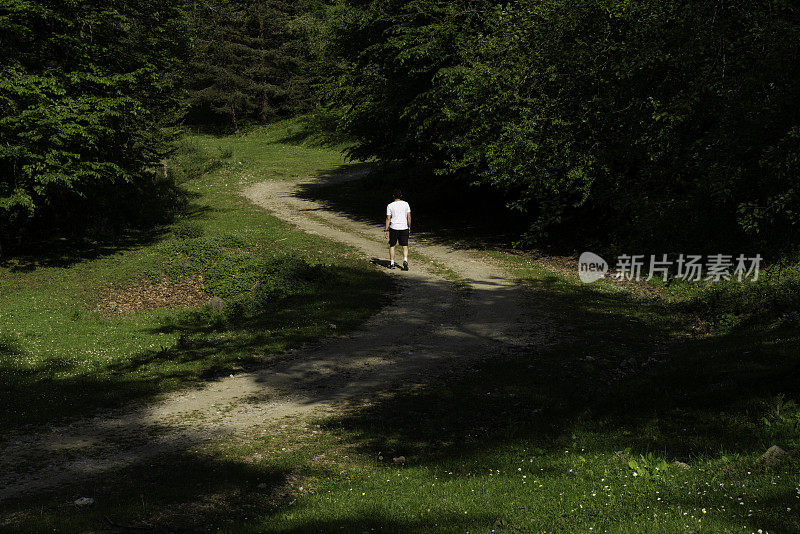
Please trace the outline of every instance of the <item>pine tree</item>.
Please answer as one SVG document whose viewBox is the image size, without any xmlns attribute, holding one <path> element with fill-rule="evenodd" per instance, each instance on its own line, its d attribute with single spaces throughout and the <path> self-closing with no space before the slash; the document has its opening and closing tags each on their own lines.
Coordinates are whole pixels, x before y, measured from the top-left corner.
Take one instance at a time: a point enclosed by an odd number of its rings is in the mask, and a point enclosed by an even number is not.
<svg viewBox="0 0 800 534">
<path fill-rule="evenodd" d="M 195 5 L 193 17 L 197 37 L 195 53 L 190 66 L 191 72 L 188 121 L 201 124 L 227 124 L 237 131 L 243 120 L 256 120 L 265 121 L 296 110 L 308 100 L 309 89 L 305 73 L 308 61 L 303 44 L 304 35 L 293 30 L 293 22 L 299 10 L 296 3 L 283 0 L 263 0 L 256 2 L 241 0 L 202 0 Z"/>
</svg>

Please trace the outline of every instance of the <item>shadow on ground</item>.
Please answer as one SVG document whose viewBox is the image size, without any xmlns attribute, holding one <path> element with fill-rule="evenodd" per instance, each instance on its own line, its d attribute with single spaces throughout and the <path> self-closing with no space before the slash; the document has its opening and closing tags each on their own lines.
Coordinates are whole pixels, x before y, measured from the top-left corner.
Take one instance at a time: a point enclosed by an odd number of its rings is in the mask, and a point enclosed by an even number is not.
<svg viewBox="0 0 800 534">
<path fill-rule="evenodd" d="M 4 255 L 0 257 L 0 268 L 6 268 L 13 274 L 33 271 L 42 267 L 66 268 L 77 263 L 95 260 L 107 256 L 156 243 L 168 235 L 171 223 L 178 214 L 185 220 L 189 220 L 204 216 L 211 211 L 210 207 L 194 203 L 199 194 L 180 189 L 180 206 L 170 213 L 165 213 L 159 221 L 128 228 L 114 232 L 106 232 L 94 231 L 95 236 L 90 238 L 67 234 L 61 237 L 51 235 L 47 239 L 29 240 L 22 245 L 6 249 Z"/>
<path fill-rule="evenodd" d="M 308 402 L 331 398 L 352 403 L 344 415 L 324 420 L 330 434 L 345 433 L 364 457 L 404 455 L 417 465 L 440 466 L 477 458 L 493 450 L 519 445 L 554 454 L 584 438 L 593 451 L 610 454 L 629 448 L 631 455 L 652 453 L 686 462 L 728 454 L 754 455 L 778 440 L 797 439 L 797 428 L 767 430 L 754 422 L 778 393 L 798 399 L 798 337 L 793 331 L 783 334 L 756 332 L 704 339 L 669 336 L 675 324 L 650 320 L 665 311 L 658 302 L 637 300 L 630 295 L 597 291 L 585 286 L 566 286 L 555 278 L 542 280 L 529 288 L 527 298 L 543 321 L 558 320 L 557 336 L 553 342 L 523 347 L 493 341 L 491 357 L 478 359 L 452 353 L 444 370 L 415 375 L 415 388 L 390 391 L 376 399 L 363 387 L 347 388 L 372 375 L 355 375 L 351 381 L 316 375 L 289 361 L 279 372 L 294 371 Z M 293 500 L 286 482 L 294 475 L 336 478 L 336 474 L 304 466 L 295 471 L 283 464 L 264 464 L 252 470 L 247 459 L 220 461 L 194 453 L 178 443 L 170 455 L 154 466 L 147 462 L 86 477 L 57 492 L 4 503 L 6 515 L 46 504 L 40 516 L 45 523 L 63 513 L 80 525 L 102 526 L 110 517 L 117 524 L 158 526 L 164 531 L 190 531 L 200 525 L 210 528 L 240 523 L 289 509 Z M 245 321 L 227 325 L 237 335 L 198 346 L 181 347 L 152 358 L 204 360 L 213 352 L 256 350 L 263 339 L 258 337 L 259 324 Z M 340 517 L 337 521 L 300 523 L 288 532 L 376 529 L 413 532 L 417 520 L 385 516 L 378 505 L 369 515 Z M 490 526 L 496 518 L 477 512 L 456 518 L 451 525 L 466 530 Z M 87 492 L 103 496 L 103 503 L 84 513 L 64 503 Z M 447 305 L 436 287 L 430 287 L 430 300 L 417 303 L 422 308 Z M 209 327 L 205 324 L 184 324 L 187 336 Z M 398 324 L 398 333 L 414 326 L 415 316 L 409 316 L 409 325 Z M 451 335 L 481 337 L 466 328 Z M 756 514 L 752 526 L 769 524 Z M 778 498 L 764 508 L 786 505 Z M 474 350 L 486 350 L 487 344 L 477 343 Z M 262 379 L 269 380 L 271 370 L 262 371 Z M 334 386 L 348 394 L 337 397 Z M 403 352 L 391 358 L 397 364 Z M 354 351 L 353 359 L 366 356 Z M 130 365 L 144 364 L 134 358 Z M 491 298 L 506 298 L 502 292 Z M 453 325 L 464 323 L 458 316 Z"/>
<path fill-rule="evenodd" d="M 553 278 L 532 289 L 529 298 L 538 311 L 560 322 L 559 337 L 554 344 L 509 352 L 502 356 L 451 368 L 446 380 L 431 380 L 424 389 L 398 393 L 368 408 L 358 408 L 345 418 L 331 420 L 328 425 L 360 432 L 365 452 L 388 451 L 408 455 L 439 453 L 473 444 L 479 447 L 485 438 L 514 429 L 514 434 L 536 436 L 537 445 L 545 447 L 555 438 L 572 433 L 576 425 L 592 429 L 598 422 L 604 428 L 625 431 L 623 440 L 612 439 L 604 446 L 611 452 L 629 447 L 638 452 L 666 451 L 670 458 L 684 461 L 725 451 L 732 453 L 752 453 L 766 449 L 774 438 L 750 423 L 750 411 L 782 394 L 795 400 L 800 396 L 798 347 L 800 339 L 797 332 L 744 332 L 718 337 L 696 338 L 669 338 L 666 319 L 660 327 L 632 315 L 630 308 L 648 306 L 655 315 L 668 311 L 656 302 L 645 303 L 627 295 L 596 292 L 581 286 L 569 292 Z"/>
<path fill-rule="evenodd" d="M 779 394 L 796 401 L 800 398 L 798 332 L 744 331 L 724 336 L 695 338 L 679 335 L 683 320 L 657 301 L 566 284 L 554 277 L 537 280 L 523 291 L 532 319 L 527 326 L 489 323 L 464 316 L 464 307 L 445 281 L 417 285 L 418 292 L 393 327 L 391 342 L 367 331 L 355 342 L 344 338 L 313 349 L 305 359 L 279 358 L 258 372 L 258 380 L 267 385 L 278 375 L 296 384 L 304 402 L 339 401 L 349 405 L 344 414 L 323 421 L 329 434 L 344 434 L 362 458 L 405 456 L 417 465 L 434 467 L 478 457 L 505 447 L 521 445 L 553 454 L 586 438 L 594 451 L 610 455 L 629 448 L 631 456 L 650 453 L 687 462 L 729 454 L 756 455 L 777 441 L 797 441 L 798 428 L 791 425 L 765 427 L 762 423 Z M 337 477 L 341 472 L 279 461 L 254 464 L 242 454 L 225 460 L 195 452 L 196 442 L 173 442 L 167 455 L 80 476 L 60 490 L 3 501 L 3 516 L 29 528 L 66 521 L 83 528 L 124 525 L 168 532 L 214 529 L 291 509 L 295 489 L 290 484 L 292 476 Z M 129 385 L 140 396 L 148 379 L 147 367 L 177 364 L 175 378 L 184 379 L 201 365 L 200 377 L 214 378 L 285 344 L 316 338 L 330 325 L 331 312 L 341 314 L 339 325 L 357 325 L 361 319 L 346 312 L 363 305 L 365 295 L 351 279 L 352 291 L 337 301 L 319 287 L 287 299 L 261 302 L 257 308 L 230 308 L 228 312 L 189 314 L 159 329 L 182 336 L 178 346 L 139 354 L 113 369 L 113 373 L 139 377 Z M 410 532 L 422 526 L 419 519 L 388 517 L 377 504 L 370 514 L 345 516 L 323 523 L 302 521 L 289 532 L 378 529 Z M 69 402 L 81 389 L 94 400 L 127 386 L 93 377 L 60 384 L 56 374 L 48 381 L 42 375 L 28 380 L 37 395 L 55 390 L 57 402 Z M 437 366 L 412 369 L 414 388 L 397 387 L 374 397 L 372 388 L 384 385 L 385 375 L 400 367 L 408 346 L 427 353 Z M 519 286 L 469 293 L 477 314 L 519 297 Z M 465 530 L 490 527 L 495 518 L 476 512 L 448 519 L 448 526 Z M 76 509 L 71 500 L 90 492 L 101 497 L 93 508 Z M 321 371 L 304 365 L 333 351 L 339 357 Z M 377 355 L 385 361 L 379 365 L 350 367 Z M 341 198 L 353 192 L 344 181 L 336 186 Z M 425 323 L 431 313 L 449 318 L 437 324 Z M 0 345 L 9 363 L 16 348 Z M 778 498 L 764 505 L 778 508 L 784 501 Z M 378 205 L 376 221 L 382 221 L 383 200 Z M 2 373 L 21 372 L 5 363 Z M 756 514 L 751 525 L 766 525 Z M 252 446 L 255 453 L 266 451 L 256 442 Z M 306 195 L 319 195 L 319 189 L 308 189 Z M 278 340 L 275 331 L 287 332 Z"/>
<path fill-rule="evenodd" d="M 246 462 L 220 460 L 186 450 L 132 464 L 123 469 L 77 480 L 69 486 L 39 494 L 35 513 L 31 513 L 31 501 L 4 502 L 0 516 L 5 523 L 13 522 L 14 526 L 7 532 L 39 532 L 55 530 L 59 532 L 147 532 L 170 533 L 215 532 L 232 524 L 289 504 L 292 499 L 292 484 L 297 472 L 288 466 L 269 467 Z M 90 506 L 76 507 L 75 500 L 89 495 L 95 501 Z M 314 472 L 317 476 L 329 476 L 327 472 Z"/>
<path fill-rule="evenodd" d="M 378 274 L 356 269 L 341 268 L 334 271 L 320 269 L 319 278 L 303 281 L 308 274 L 288 272 L 276 279 L 292 286 L 265 290 L 229 302 L 224 311 L 217 312 L 207 307 L 175 311 L 165 317 L 159 327 L 149 332 L 158 341 L 163 333 L 178 334 L 178 344 L 160 345 L 93 369 L 91 373 L 77 373 L 83 364 L 81 360 L 53 359 L 36 366 L 30 366 L 22 349 L 13 339 L 0 336 L 0 398 L 4 408 L 0 416 L 0 426 L 7 432 L 31 424 L 56 424 L 62 421 L 90 416 L 98 410 L 121 408 L 130 401 L 147 401 L 157 394 L 190 384 L 228 375 L 231 371 L 264 364 L 266 359 L 292 346 L 355 328 L 373 311 L 384 305 L 392 283 Z"/>
<path fill-rule="evenodd" d="M 520 235 L 527 230 L 528 221 L 521 215 L 509 212 L 502 199 L 496 192 L 484 187 L 470 187 L 466 184 L 454 186 L 444 180 L 440 180 L 425 168 L 397 168 L 368 163 L 345 166 L 339 170 L 320 176 L 312 183 L 300 184 L 298 197 L 321 203 L 325 208 L 371 225 L 381 226 L 385 219 L 385 206 L 393 200 L 391 196 L 394 189 L 399 188 L 412 207 L 413 239 L 423 239 L 430 244 L 446 244 L 455 248 L 502 247 L 519 239 Z"/>
</svg>

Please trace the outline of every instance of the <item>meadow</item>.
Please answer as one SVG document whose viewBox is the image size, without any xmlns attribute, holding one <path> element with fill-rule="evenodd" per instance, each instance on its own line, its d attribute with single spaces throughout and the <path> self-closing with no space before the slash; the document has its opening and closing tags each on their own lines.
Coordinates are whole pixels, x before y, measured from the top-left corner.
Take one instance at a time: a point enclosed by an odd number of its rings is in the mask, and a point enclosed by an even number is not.
<svg viewBox="0 0 800 534">
<path fill-rule="evenodd" d="M 419 386 L 346 407 L 329 417 L 265 424 L 260 432 L 219 441 L 4 503 L 2 531 L 77 532 L 101 528 L 166 532 L 773 532 L 800 532 L 800 481 L 795 453 L 800 445 L 797 372 L 798 332 L 790 320 L 716 322 L 675 292 L 605 284 L 585 285 L 536 254 L 493 247 L 487 239 L 483 253 L 519 281 L 532 315 L 557 327 L 557 339 L 520 353 L 505 354 L 450 369 Z M 77 254 L 21 258 L 2 267 L 4 430 L 51 423 L 113 407 L 150 401 L 169 391 L 258 365 L 273 355 L 307 341 L 355 329 L 393 295 L 393 282 L 350 249 L 298 231 L 250 205 L 238 192 L 253 181 L 294 179 L 344 164 L 338 152 L 293 140 L 294 123 L 281 123 L 236 137 L 189 136 L 182 161 L 183 185 L 192 198 L 185 216 L 148 239 Z M 203 294 L 221 297 L 227 305 L 219 312 L 202 303 L 121 313 L 109 303 L 126 289 L 192 280 L 201 274 Z M 340 190 L 314 193 L 331 209 L 367 218 L 356 184 Z M 453 242 L 447 227 L 423 215 L 425 238 Z M 765 462 L 762 455 L 775 444 L 790 455 Z M 97 497 L 93 506 L 77 507 L 71 501 L 86 493 Z M 191 169 L 208 168 L 197 177 Z"/>
</svg>

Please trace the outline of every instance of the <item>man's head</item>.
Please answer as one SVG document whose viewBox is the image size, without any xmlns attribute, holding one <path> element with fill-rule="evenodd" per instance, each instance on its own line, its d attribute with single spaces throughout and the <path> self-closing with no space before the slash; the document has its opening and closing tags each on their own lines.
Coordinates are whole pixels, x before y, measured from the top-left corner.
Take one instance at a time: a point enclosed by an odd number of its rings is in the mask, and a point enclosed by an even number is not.
<svg viewBox="0 0 800 534">
<path fill-rule="evenodd" d="M 397 200 L 402 199 L 402 191 L 398 188 L 399 189 L 394 189 L 392 194 L 394 199 Z"/>
</svg>

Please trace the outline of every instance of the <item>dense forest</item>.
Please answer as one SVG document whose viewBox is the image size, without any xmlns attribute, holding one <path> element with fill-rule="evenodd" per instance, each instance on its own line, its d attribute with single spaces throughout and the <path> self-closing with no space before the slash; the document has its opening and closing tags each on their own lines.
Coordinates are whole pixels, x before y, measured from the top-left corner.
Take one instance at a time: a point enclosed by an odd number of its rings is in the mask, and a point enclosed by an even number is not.
<svg viewBox="0 0 800 534">
<path fill-rule="evenodd" d="M 464 0 L 367 1 L 203 0 L 164 3 L 150 0 L 3 0 L 0 10 L 0 53 L 4 69 L 0 90 L 0 243 L 15 245 L 53 230 L 80 232 L 97 225 L 118 227 L 167 217 L 181 202 L 165 163 L 184 127 L 231 132 L 286 116 L 303 114 L 347 137 L 351 157 L 429 169 L 429 180 L 446 181 L 456 188 L 487 187 L 498 193 L 509 211 L 523 214 L 528 222 L 523 241 L 535 245 L 560 240 L 672 252 L 683 246 L 712 252 L 725 246 L 788 253 L 798 244 L 796 229 L 800 218 L 800 10 L 786 0 L 645 0 L 520 1 Z"/>
</svg>

